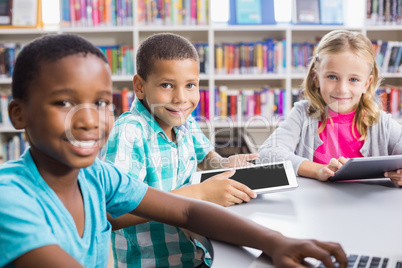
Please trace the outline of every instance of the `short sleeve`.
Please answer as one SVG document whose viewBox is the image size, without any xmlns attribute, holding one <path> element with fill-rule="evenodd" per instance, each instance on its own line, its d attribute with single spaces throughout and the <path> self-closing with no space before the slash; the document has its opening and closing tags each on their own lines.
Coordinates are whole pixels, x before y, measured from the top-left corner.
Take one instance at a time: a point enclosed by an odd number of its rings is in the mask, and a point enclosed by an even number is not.
<svg viewBox="0 0 402 268">
<path fill-rule="evenodd" d="M 0 257 L 0 267 L 3 267 L 25 253 L 39 247 L 52 244 L 58 244 L 46 219 L 44 211 L 39 202 L 30 196 L 26 191 L 11 183 L 2 182 L 0 185 L 1 192 L 0 197 Z"/>
<path fill-rule="evenodd" d="M 102 163 L 104 169 L 104 173 L 103 179 L 105 187 L 106 201 L 106 208 L 109 213 L 115 218 L 132 211 L 139 205 L 145 195 L 148 188 L 148 185 L 140 181 L 133 178 L 129 175 L 123 172 L 117 167 L 113 166 L 108 163 Z"/>
<path fill-rule="evenodd" d="M 203 160 L 209 152 L 213 150 L 214 148 L 211 142 L 205 135 L 200 128 L 197 122 L 190 115 L 189 119 L 189 123 L 190 127 L 189 131 L 191 132 L 194 148 L 196 155 L 197 159 L 197 163 L 199 163 L 203 161 Z"/>
</svg>

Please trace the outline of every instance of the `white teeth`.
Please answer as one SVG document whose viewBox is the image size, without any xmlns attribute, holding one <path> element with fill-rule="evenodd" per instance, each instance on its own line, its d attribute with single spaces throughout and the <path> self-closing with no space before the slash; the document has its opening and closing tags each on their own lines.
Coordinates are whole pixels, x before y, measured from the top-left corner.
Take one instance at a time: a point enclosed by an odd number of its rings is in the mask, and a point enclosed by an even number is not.
<svg viewBox="0 0 402 268">
<path fill-rule="evenodd" d="M 90 148 L 94 146 L 96 141 L 95 140 L 89 141 L 82 141 L 74 140 L 70 140 L 70 142 L 73 146 L 83 148 Z"/>
</svg>

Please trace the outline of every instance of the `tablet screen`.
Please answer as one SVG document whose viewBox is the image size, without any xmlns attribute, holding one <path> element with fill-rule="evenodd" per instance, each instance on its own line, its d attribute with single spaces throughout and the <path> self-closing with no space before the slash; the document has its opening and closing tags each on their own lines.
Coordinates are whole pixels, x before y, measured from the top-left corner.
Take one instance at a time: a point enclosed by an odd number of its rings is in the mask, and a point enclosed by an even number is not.
<svg viewBox="0 0 402 268">
<path fill-rule="evenodd" d="M 237 169 L 235 174 L 230 178 L 246 185 L 253 190 L 273 187 L 280 186 L 285 186 L 290 185 L 286 173 L 285 168 L 283 164 L 276 164 L 274 165 L 263 166 L 257 167 L 245 168 Z M 213 172 L 203 173 L 201 176 L 201 182 L 215 175 L 222 173 L 222 171 L 217 172 Z"/>
</svg>

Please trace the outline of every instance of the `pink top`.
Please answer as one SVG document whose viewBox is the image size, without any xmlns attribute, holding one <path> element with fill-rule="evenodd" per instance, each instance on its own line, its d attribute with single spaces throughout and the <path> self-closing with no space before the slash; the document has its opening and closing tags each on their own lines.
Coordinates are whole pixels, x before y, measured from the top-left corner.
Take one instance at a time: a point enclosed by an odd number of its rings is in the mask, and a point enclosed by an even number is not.
<svg viewBox="0 0 402 268">
<path fill-rule="evenodd" d="M 329 117 L 327 120 L 325 129 L 318 135 L 323 142 L 323 144 L 318 147 L 314 153 L 313 162 L 324 164 L 328 164 L 331 158 L 335 158 L 337 159 L 342 156 L 346 158 L 350 158 L 363 157 L 360 151 L 365 141 L 359 141 L 360 135 L 357 130 L 356 125 L 354 127 L 355 138 L 352 133 L 352 124 L 355 111 L 345 114 L 339 114 L 333 111 L 329 110 Z M 323 124 L 319 121 L 318 129 Z M 333 122 L 331 124 L 331 117 Z"/>
</svg>

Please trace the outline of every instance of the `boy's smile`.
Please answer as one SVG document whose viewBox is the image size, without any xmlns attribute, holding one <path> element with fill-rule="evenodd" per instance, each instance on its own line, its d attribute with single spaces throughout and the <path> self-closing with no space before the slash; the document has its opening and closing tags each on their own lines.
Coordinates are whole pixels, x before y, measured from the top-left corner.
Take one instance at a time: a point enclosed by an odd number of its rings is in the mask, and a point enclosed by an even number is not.
<svg viewBox="0 0 402 268">
<path fill-rule="evenodd" d="M 152 73 L 148 76 L 146 81 L 137 75 L 134 80 L 134 87 L 137 97 L 142 100 L 145 107 L 153 114 L 155 119 L 168 136 L 173 127 L 182 125 L 198 104 L 200 98 L 199 91 L 199 63 L 193 60 L 186 59 L 184 60 L 160 60 L 156 61 Z"/>
<path fill-rule="evenodd" d="M 112 102 L 112 87 L 110 70 L 107 64 L 96 56 L 89 54 L 85 56 L 79 54 L 65 57 L 52 63 L 45 62 L 40 65 L 41 69 L 37 78 L 33 80 L 28 92 L 29 96 L 22 106 L 26 132 L 31 145 L 31 153 L 34 159 L 46 159 L 52 168 L 65 167 L 75 169 L 86 167 L 92 164 L 101 148 L 106 141 L 113 122 L 111 106 Z"/>
<path fill-rule="evenodd" d="M 320 57 L 321 61 L 316 71 L 315 83 L 316 87 L 320 88 L 320 93 L 323 99 L 330 109 L 338 113 L 345 114 L 351 112 L 356 109 L 361 97 L 367 90 L 373 78 L 370 74 L 370 68 L 365 60 L 360 58 L 350 51 L 343 52 L 333 55 L 325 55 Z"/>
</svg>

